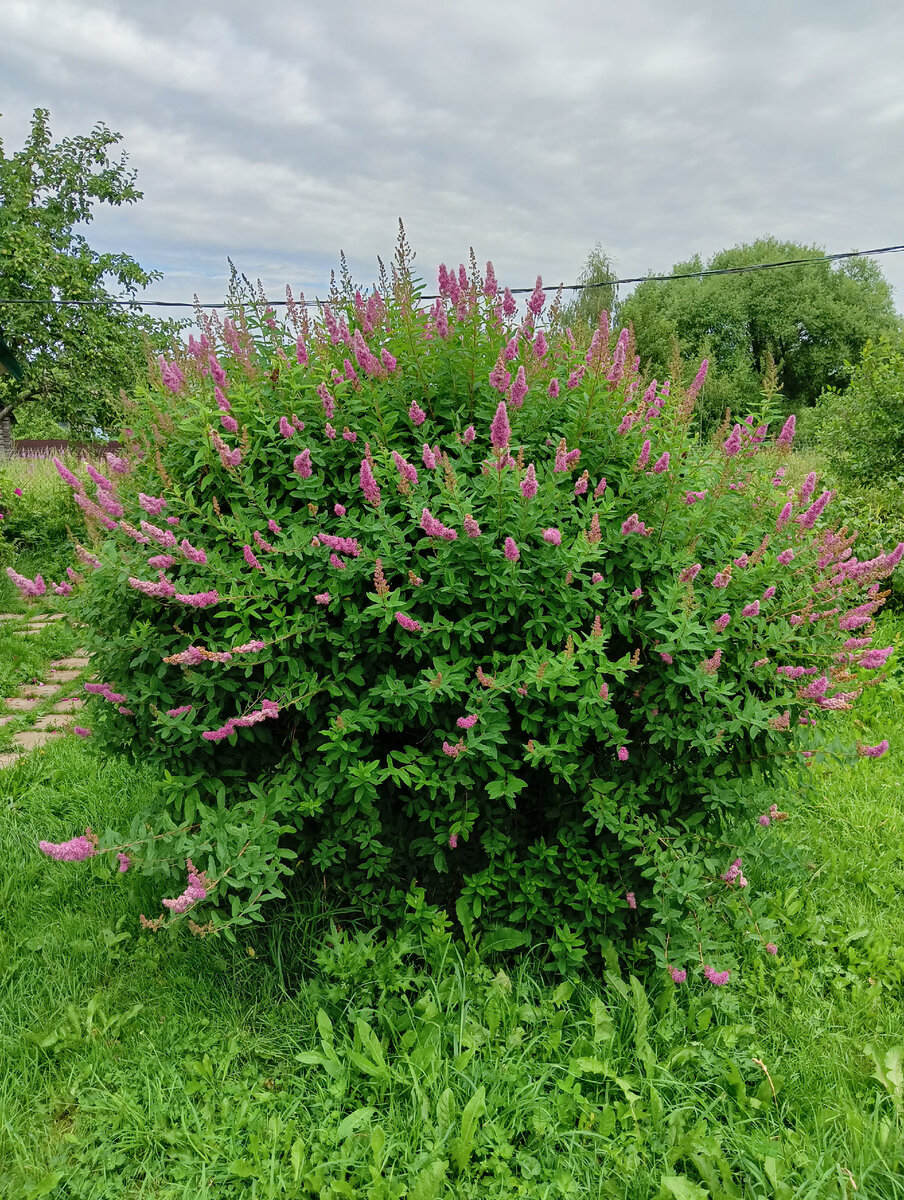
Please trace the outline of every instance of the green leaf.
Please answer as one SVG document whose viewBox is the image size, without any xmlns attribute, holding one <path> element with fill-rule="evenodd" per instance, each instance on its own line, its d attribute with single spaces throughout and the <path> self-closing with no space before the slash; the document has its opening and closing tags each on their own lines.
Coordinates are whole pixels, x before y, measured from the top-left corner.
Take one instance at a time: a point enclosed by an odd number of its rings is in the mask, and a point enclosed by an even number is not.
<svg viewBox="0 0 904 1200">
<path fill-rule="evenodd" d="M 675 1200 L 709 1200 L 711 1194 L 706 1188 L 694 1183 L 685 1176 L 662 1175 L 660 1196 L 664 1199 L 669 1196 Z"/>
</svg>

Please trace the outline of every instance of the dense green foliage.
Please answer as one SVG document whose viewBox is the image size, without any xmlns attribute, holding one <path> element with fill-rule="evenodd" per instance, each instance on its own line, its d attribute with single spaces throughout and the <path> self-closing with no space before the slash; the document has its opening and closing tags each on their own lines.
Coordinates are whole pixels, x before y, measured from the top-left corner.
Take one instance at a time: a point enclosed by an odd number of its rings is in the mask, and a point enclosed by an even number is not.
<svg viewBox="0 0 904 1200">
<path fill-rule="evenodd" d="M 30 132 L 22 149 L 7 156 L 0 140 L 0 300 L 39 300 L 39 304 L 0 304 L 0 333 L 25 371 L 22 381 L 0 374 L 0 418 L 27 402 L 35 402 L 47 416 L 86 436 L 96 428 L 116 428 L 121 418 L 120 389 L 131 390 L 138 379 L 145 377 L 148 349 L 171 338 L 176 323 L 153 321 L 128 308 L 112 305 L 72 307 L 51 302 L 59 297 L 82 301 L 107 299 L 109 281 L 128 299 L 161 275 L 144 269 L 125 253 L 98 253 L 90 247 L 80 227 L 91 221 L 95 204 L 130 205 L 142 198 L 124 154 L 112 161 L 108 150 L 122 139 L 100 123 L 90 133 L 52 143 L 47 109 L 34 110 Z"/>
<path fill-rule="evenodd" d="M 402 249 L 391 292 L 341 297 L 314 327 L 297 320 L 297 349 L 261 305 L 256 335 L 243 325 L 208 326 L 207 341 L 164 369 L 164 387 L 133 415 L 133 473 L 95 481 L 105 512 L 124 509 L 118 522 L 97 509 L 97 561 L 77 604 L 106 694 L 90 721 L 96 738 L 162 764 L 175 778 L 168 807 L 149 822 L 172 840 L 149 843 L 138 859 L 149 872 L 189 857 L 207 870 L 207 915 L 234 928 L 280 891 L 281 855 L 317 871 L 331 895 L 352 895 L 373 914 L 397 918 L 414 902 L 444 903 L 468 931 L 506 925 L 511 942 L 540 937 L 563 968 L 637 925 L 631 906 L 652 897 L 670 934 L 672 962 L 694 961 L 699 938 L 675 932 L 688 918 L 683 902 L 727 866 L 721 846 L 700 857 L 701 833 L 715 833 L 724 810 L 740 811 L 787 758 L 803 763 L 833 738 L 821 728 L 859 695 L 858 658 L 842 671 L 831 659 L 882 604 L 874 594 L 891 563 L 848 572 L 848 546 L 824 526 L 828 492 L 814 500 L 815 475 L 786 497 L 781 466 L 788 447 L 740 424 L 710 445 L 689 435 L 694 390 L 652 388 L 641 400 L 627 331 L 611 339 L 603 321 L 585 354 L 552 322 L 508 322 L 490 283 L 442 270 L 443 303 L 421 312 Z M 140 814 L 104 846 L 145 836 L 147 815 Z M 89 478 L 82 474 L 77 498 L 90 510 Z M 866 601 L 845 623 L 835 615 Z"/>
<path fill-rule="evenodd" d="M 844 388 L 867 340 L 896 327 L 891 291 L 878 266 L 869 259 L 855 259 L 836 264 L 826 262 L 741 274 L 640 284 L 619 308 L 620 322 L 633 322 L 642 365 L 659 378 L 668 373 L 676 341 L 681 355 L 692 361 L 706 356 L 712 368 L 698 414 L 705 424 L 717 423 L 727 408 L 738 415 L 757 410 L 761 379 L 772 357 L 779 369 L 786 411 L 796 412 L 813 403 L 827 387 Z M 824 249 L 766 238 L 718 253 L 705 263 L 698 257 L 674 265 L 673 274 L 822 256 Z"/>
<path fill-rule="evenodd" d="M 861 360 L 852 370 L 849 386 L 845 390 L 829 389 L 823 393 L 802 427 L 807 442 L 827 458 L 834 472 L 844 480 L 891 490 L 904 485 L 904 333 L 869 341 L 864 348 Z"/>
</svg>

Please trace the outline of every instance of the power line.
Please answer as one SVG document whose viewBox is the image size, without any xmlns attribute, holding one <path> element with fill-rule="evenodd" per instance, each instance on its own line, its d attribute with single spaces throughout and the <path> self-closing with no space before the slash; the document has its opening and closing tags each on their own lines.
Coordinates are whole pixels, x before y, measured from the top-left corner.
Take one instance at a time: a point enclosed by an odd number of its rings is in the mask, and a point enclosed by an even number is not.
<svg viewBox="0 0 904 1200">
<path fill-rule="evenodd" d="M 577 283 L 570 285 L 544 285 L 541 290 L 545 292 L 563 290 L 571 292 L 647 282 L 669 282 L 674 280 L 738 274 L 799 265 L 811 265 L 861 257 L 869 257 L 904 251 L 903 244 L 867 250 L 842 252 L 813 257 L 665 275 L 649 275 L 607 280 L 596 283 Z M 263 301 L 244 302 L 238 301 L 203 303 L 195 301 L 178 301 L 109 298 L 89 300 L 15 298 L 8 299 L 0 298 L 0 304 L 13 305 L 45 305 L 98 306 L 110 304 L 119 306 L 218 309 L 250 307 Z M 300 300 L 291 302 L 296 307 L 318 307 L 328 302 L 320 300 Z M 287 300 L 268 300 L 265 305 L 272 308 L 286 307 L 291 303 Z M 512 295 L 532 293 L 535 289 L 531 287 L 509 288 Z M 421 300 L 434 300 L 443 298 L 437 294 L 422 296 Z"/>
</svg>

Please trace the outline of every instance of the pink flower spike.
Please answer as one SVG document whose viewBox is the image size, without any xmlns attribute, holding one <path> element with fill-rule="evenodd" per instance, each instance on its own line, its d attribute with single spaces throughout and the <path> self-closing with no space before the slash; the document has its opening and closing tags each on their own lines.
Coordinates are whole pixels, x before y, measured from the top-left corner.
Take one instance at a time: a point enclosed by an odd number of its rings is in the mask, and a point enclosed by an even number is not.
<svg viewBox="0 0 904 1200">
<path fill-rule="evenodd" d="M 508 449 L 511 436 L 511 431 L 506 404 L 501 400 L 497 407 L 490 429 L 490 437 L 492 448 L 500 454 Z"/>
<path fill-rule="evenodd" d="M 469 538 L 475 538 L 481 536 L 481 531 L 478 523 L 476 522 L 471 514 L 466 514 L 463 522 L 463 526 L 466 534 Z"/>
<path fill-rule="evenodd" d="M 652 467 L 652 473 L 663 473 L 668 471 L 670 462 L 670 452 L 665 452 Z"/>
<path fill-rule="evenodd" d="M 82 861 L 96 854 L 96 839 L 88 827 L 84 835 L 76 837 L 64 843 L 56 844 L 41 840 L 38 845 L 42 853 L 58 861 Z"/>
<path fill-rule="evenodd" d="M 328 605 L 330 602 L 330 596 L 329 592 L 325 592 L 315 595 L 315 602 L 319 605 Z"/>
<path fill-rule="evenodd" d="M 519 408 L 523 406 L 524 399 L 528 393 L 528 388 L 524 366 L 519 366 L 515 380 L 512 385 L 510 397 L 510 402 L 513 408 Z"/>
<path fill-rule="evenodd" d="M 771 823 L 771 817 L 767 814 L 761 814 L 758 818 L 758 822 L 760 826 L 764 827 L 768 827 Z"/>
<path fill-rule="evenodd" d="M 860 756 L 874 758 L 882 757 L 889 750 L 889 743 L 887 739 L 883 739 L 879 744 L 873 747 L 868 746 L 861 743 L 857 743 L 857 751 Z"/>
<path fill-rule="evenodd" d="M 414 400 L 409 408 L 408 413 L 409 418 L 414 426 L 418 427 L 423 424 L 426 418 L 426 414 Z"/>
<path fill-rule="evenodd" d="M 728 982 L 730 975 L 730 971 L 717 972 L 710 964 L 703 967 L 703 973 L 708 982 L 715 986 L 723 986 Z"/>
<path fill-rule="evenodd" d="M 70 472 L 58 458 L 54 457 L 52 461 L 61 478 L 71 487 L 76 491 L 80 491 L 83 485 L 79 479 L 71 472 Z"/>
<path fill-rule="evenodd" d="M 91 731 L 86 728 L 78 726 L 73 726 L 72 732 L 76 735 L 82 737 L 87 737 L 91 735 Z"/>
<path fill-rule="evenodd" d="M 401 612 L 395 613 L 395 619 L 401 627 L 410 632 L 415 633 L 422 631 L 422 627 L 419 622 Z"/>
<path fill-rule="evenodd" d="M 536 316 L 539 316 L 545 304 L 545 293 L 542 286 L 542 278 L 538 276 L 536 282 L 535 287 L 527 303 L 528 310 Z"/>
<path fill-rule="evenodd" d="M 520 552 L 514 540 L 510 537 L 506 537 L 504 544 L 504 553 L 507 560 L 514 563 L 519 561 L 520 557 Z"/>
<path fill-rule="evenodd" d="M 595 584 L 602 582 L 603 578 L 602 574 L 598 572 L 594 572 L 592 576 L 592 583 Z"/>
<path fill-rule="evenodd" d="M 644 469 L 647 465 L 650 457 L 651 443 L 649 439 L 646 439 L 643 444 L 640 454 L 638 457 L 636 464 L 637 469 Z"/>
<path fill-rule="evenodd" d="M 525 476 L 520 485 L 522 496 L 526 499 L 531 499 L 537 494 L 538 486 L 534 464 L 530 463 L 527 468 Z"/>
<path fill-rule="evenodd" d="M 723 453 L 728 457 L 732 457 L 738 454 L 741 449 L 741 428 L 740 424 L 735 424 L 731 433 L 723 444 Z"/>
<path fill-rule="evenodd" d="M 364 458 L 361 463 L 359 475 L 359 483 L 366 500 L 376 508 L 380 507 L 381 499 L 381 495 L 380 490 L 376 483 L 368 459 Z"/>
<path fill-rule="evenodd" d="M 472 728 L 479 718 L 479 716 L 475 714 L 476 715 L 468 715 L 457 719 L 457 727 L 466 730 Z"/>
<path fill-rule="evenodd" d="M 131 864 L 129 856 L 124 853 L 120 852 L 117 855 L 119 867 L 119 873 L 123 873 L 127 872 Z"/>
<path fill-rule="evenodd" d="M 599 697 L 605 701 L 609 699 L 609 689 L 608 685 L 605 681 L 601 686 L 598 693 Z"/>
<path fill-rule="evenodd" d="M 462 436 L 462 441 L 466 444 L 472 443 L 476 437 L 476 430 L 473 425 L 469 425 Z"/>
<path fill-rule="evenodd" d="M 787 418 L 777 439 L 777 445 L 790 447 L 794 439 L 796 428 L 796 416 L 793 414 Z"/>
<path fill-rule="evenodd" d="M 617 752 L 617 757 L 620 762 L 624 762 L 628 761 L 629 755 L 628 749 L 624 746 L 619 746 Z"/>
<path fill-rule="evenodd" d="M 554 377 L 550 382 L 547 390 L 550 397 L 554 399 L 559 397 L 560 391 L 560 384 L 558 379 Z"/>
<path fill-rule="evenodd" d="M 295 433 L 295 430 L 290 422 L 285 416 L 281 416 L 279 422 L 279 431 L 281 436 L 286 439 L 293 437 Z"/>
<path fill-rule="evenodd" d="M 251 546 L 247 544 L 243 546 L 243 555 L 246 562 L 249 566 L 257 570 L 264 570 L 256 557 Z"/>
<path fill-rule="evenodd" d="M 778 949 L 775 943 L 769 942 L 765 946 L 766 951 L 771 955 L 776 955 Z"/>
<path fill-rule="evenodd" d="M 296 456 L 293 462 L 293 470 L 300 478 L 305 479 L 310 478 L 312 474 L 312 465 L 310 449 L 306 448 L 301 453 Z"/>
<path fill-rule="evenodd" d="M 449 837 L 448 842 L 449 848 L 453 850 L 457 848 L 458 844 L 458 836 L 454 834 Z"/>
<path fill-rule="evenodd" d="M 685 982 L 687 978 L 687 971 L 684 969 L 680 969 L 669 965 L 668 970 L 674 984 L 681 984 Z"/>
<path fill-rule="evenodd" d="M 543 530 L 543 540 L 548 543 L 554 545 L 559 546 L 562 540 L 560 531 L 554 528 L 548 528 Z"/>
<path fill-rule="evenodd" d="M 760 607 L 759 600 L 756 600 L 742 608 L 742 616 L 750 617 L 759 615 Z"/>
</svg>

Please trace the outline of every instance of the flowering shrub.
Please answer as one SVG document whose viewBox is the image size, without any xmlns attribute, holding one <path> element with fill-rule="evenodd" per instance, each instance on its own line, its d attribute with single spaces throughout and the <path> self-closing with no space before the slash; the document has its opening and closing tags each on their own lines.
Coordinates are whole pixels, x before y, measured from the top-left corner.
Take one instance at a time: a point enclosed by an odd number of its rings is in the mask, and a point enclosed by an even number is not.
<svg viewBox="0 0 904 1200">
<path fill-rule="evenodd" d="M 234 320 L 202 317 L 204 335 L 167 362 L 149 399 L 135 406 L 126 473 L 85 471 L 68 479 L 97 541 L 79 552 L 85 582 L 73 598 L 95 655 L 92 740 L 162 762 L 172 779 L 166 812 L 140 817 L 128 837 L 110 830 L 98 846 L 149 868 L 178 859 L 182 893 L 151 926 L 204 907 L 212 929 L 254 918 L 292 859 L 322 875 L 323 886 L 391 919 L 413 903 L 453 904 L 466 929 L 504 924 L 548 939 L 560 962 L 601 951 L 650 899 L 649 856 L 660 841 L 689 828 L 694 837 L 755 800 L 757 786 L 784 764 L 822 753 L 835 714 L 850 709 L 889 655 L 871 644 L 872 620 L 904 546 L 861 564 L 831 520 L 831 495 L 813 478 L 791 493 L 782 480 L 795 419 L 773 435 L 756 414 L 726 424 L 708 444 L 688 432 L 705 362 L 691 387 L 640 379 L 630 331 L 610 332 L 605 312 L 588 346 L 579 347 L 538 283 L 523 318 L 492 272 L 439 269 L 440 300 L 422 303 L 402 244 L 392 279 L 366 297 L 348 286 L 315 318 L 289 298 L 285 328 L 261 299 Z M 714 985 L 726 981 L 716 966 L 703 962 Z"/>
</svg>

